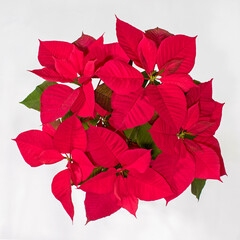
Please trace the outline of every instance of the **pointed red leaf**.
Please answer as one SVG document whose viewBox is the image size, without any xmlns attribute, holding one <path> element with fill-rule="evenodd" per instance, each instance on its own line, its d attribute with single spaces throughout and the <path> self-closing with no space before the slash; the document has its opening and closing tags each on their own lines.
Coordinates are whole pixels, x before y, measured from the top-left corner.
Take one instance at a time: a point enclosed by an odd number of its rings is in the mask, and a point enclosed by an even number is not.
<svg viewBox="0 0 240 240">
<path fill-rule="evenodd" d="M 82 52 L 86 51 L 91 44 L 97 40 L 91 36 L 87 35 L 83 33 L 82 32 L 82 36 L 76 40 L 73 44 L 75 44 L 79 50 L 84 51 Z"/>
<path fill-rule="evenodd" d="M 102 66 L 108 61 L 112 59 L 118 59 L 127 63 L 129 62 L 129 58 L 120 46 L 119 43 L 109 43 L 111 44 L 106 44 L 98 46 L 99 47 L 94 48 L 94 52 L 93 49 L 87 56 L 88 61 L 92 60 L 92 61 L 94 60 L 96 66 L 96 70 L 97 69 Z"/>
<path fill-rule="evenodd" d="M 152 160 L 152 168 L 163 176 L 167 181 L 171 187 L 172 191 L 177 195 L 181 194 L 191 183 L 193 180 L 195 176 L 195 161 L 190 153 L 186 152 L 186 150 L 184 145 L 181 140 L 179 142 L 176 153 L 172 154 L 161 153 L 153 162 Z"/>
<path fill-rule="evenodd" d="M 81 182 L 86 180 L 90 175 L 95 167 L 93 165 L 87 156 L 82 151 L 78 149 L 73 149 L 71 156 L 72 154 L 73 163 L 70 163 L 70 169 L 73 183 L 76 185 L 77 185 Z"/>
<path fill-rule="evenodd" d="M 149 103 L 148 98 L 144 95 L 143 94 L 143 88 L 139 88 L 138 90 L 127 95 L 119 95 L 115 93 L 113 93 L 111 100 L 111 105 L 113 110 L 112 115 L 109 122 L 112 125 L 117 129 L 124 130 L 130 128 L 136 127 L 136 126 L 144 124 L 149 121 L 152 117 L 154 113 L 154 109 Z"/>
<path fill-rule="evenodd" d="M 115 195 L 117 195 L 121 201 L 121 206 L 127 210 L 130 213 L 135 216 L 136 216 L 136 212 L 138 207 L 138 201 L 137 197 L 131 194 L 131 191 L 129 191 L 128 179 L 120 175 L 119 175 L 116 180 L 115 185 Z"/>
<path fill-rule="evenodd" d="M 76 88 L 78 89 L 74 91 L 78 92 L 78 95 L 76 99 L 72 105 L 70 109 L 73 113 L 78 113 L 78 112 L 80 109 L 84 104 L 86 100 L 86 98 L 82 87 L 78 87 L 80 88 Z"/>
<path fill-rule="evenodd" d="M 145 32 L 145 36 L 154 41 L 157 45 L 158 48 L 161 43 L 164 38 L 174 35 L 165 30 L 157 27 L 156 28 L 147 30 Z"/>
<path fill-rule="evenodd" d="M 127 23 L 117 18 L 116 26 L 116 30 L 118 41 L 120 45 L 129 57 L 137 66 L 142 67 L 140 62 L 139 60 L 137 48 L 139 43 L 141 40 L 143 36 L 143 32 L 134 27 Z"/>
<path fill-rule="evenodd" d="M 186 98 L 183 91 L 178 87 L 174 85 L 170 84 L 162 84 L 157 86 L 153 85 L 148 85 L 145 91 L 146 94 L 149 99 L 150 103 L 154 106 L 159 115 L 167 124 L 171 125 L 171 127 L 176 129 L 176 131 L 178 131 L 182 125 L 184 119 L 185 119 L 187 103 L 186 105 Z"/>
<path fill-rule="evenodd" d="M 54 144 L 59 151 L 63 153 L 70 153 L 74 149 L 79 149 L 85 152 L 87 144 L 86 133 L 83 126 L 81 122 L 76 116 L 72 116 L 63 121 L 59 126 L 54 136 L 53 140 Z"/>
<path fill-rule="evenodd" d="M 200 110 L 200 115 L 202 120 L 209 120 L 209 117 L 210 119 L 213 112 L 214 112 L 215 108 L 216 105 L 214 100 L 210 99 L 202 99 L 201 96 L 199 100 Z"/>
<path fill-rule="evenodd" d="M 213 79 L 210 80 L 210 81 L 199 84 L 200 91 L 201 93 L 200 92 L 201 99 L 212 99 L 212 83 Z"/>
<path fill-rule="evenodd" d="M 116 43 L 105 44 L 104 47 L 106 54 L 107 58 L 111 58 L 114 59 L 116 58 L 127 63 L 128 63 L 130 59 L 129 58 L 121 47 L 119 43 L 116 42 Z M 106 60 L 106 57 L 105 58 Z"/>
<path fill-rule="evenodd" d="M 202 149 L 200 145 L 196 142 L 192 140 L 188 139 L 184 139 L 183 141 L 187 150 L 192 153 L 192 152 L 201 151 L 202 151 Z"/>
<path fill-rule="evenodd" d="M 75 72 L 81 75 L 82 75 L 84 66 L 84 55 L 83 51 L 78 50 L 77 47 L 74 46 L 73 50 L 70 56 L 69 57 L 69 61 L 72 65 L 74 69 Z"/>
<path fill-rule="evenodd" d="M 74 46 L 71 43 L 59 41 L 40 41 L 39 39 L 40 43 L 38 57 L 38 59 L 41 65 L 49 68 L 54 69 L 55 67 L 55 63 L 53 58 L 61 59 L 65 59 L 68 58 L 72 51 Z"/>
<path fill-rule="evenodd" d="M 149 167 L 151 159 L 151 150 L 143 149 L 134 149 L 132 150 L 128 150 L 119 155 L 119 161 L 123 167 L 123 169 L 131 170 L 133 169 L 141 173 L 145 172 L 148 167 Z"/>
<path fill-rule="evenodd" d="M 189 129 L 197 123 L 199 119 L 199 104 L 197 103 L 195 104 L 188 109 L 185 121 L 182 128 L 185 130 L 189 130 L 189 131 L 186 132 L 191 133 L 193 133 L 190 130 Z"/>
<path fill-rule="evenodd" d="M 110 167 L 114 167 L 119 163 L 118 159 L 118 155 L 127 150 L 128 148 L 126 142 L 117 134 L 105 128 L 100 127 L 96 127 L 90 126 L 90 127 L 87 131 L 87 135 L 88 143 L 87 150 L 91 155 L 96 165 L 109 168 Z"/>
<path fill-rule="evenodd" d="M 206 179 L 215 179 L 220 180 L 220 161 L 219 157 L 215 151 L 210 147 L 204 144 L 200 143 L 198 143 L 200 146 L 202 150 L 203 151 L 197 151 L 193 152 L 193 155 L 196 161 L 196 173 L 195 178 Z"/>
<path fill-rule="evenodd" d="M 82 92 L 81 99 L 85 99 L 82 103 L 81 101 L 83 100 L 78 99 L 81 103 L 79 108 L 77 112 L 76 110 L 77 115 L 81 117 L 94 117 L 94 116 L 95 98 L 93 86 L 91 81 L 90 81 L 87 83 L 82 85 Z M 84 94 L 84 98 L 83 96 Z"/>
<path fill-rule="evenodd" d="M 83 76 L 84 74 L 85 79 L 87 77 L 89 77 L 89 79 L 94 75 L 95 71 L 95 61 L 88 61 L 85 66 Z M 82 82 L 80 77 L 80 83 L 83 83 L 83 80 Z"/>
<path fill-rule="evenodd" d="M 211 129 L 214 124 L 215 126 L 215 123 L 214 122 L 202 121 L 198 121 L 197 123 L 192 126 L 192 127 L 188 129 L 188 132 L 192 134 L 192 135 L 211 136 L 213 135 L 212 130 L 208 131 L 208 129 Z"/>
<path fill-rule="evenodd" d="M 155 42 L 150 39 L 143 36 L 143 38 L 142 39 L 138 45 L 138 54 L 141 64 L 148 74 L 150 74 L 154 69 L 156 63 L 157 51 L 157 46 Z"/>
<path fill-rule="evenodd" d="M 94 60 L 93 59 L 89 59 L 89 56 L 91 56 L 91 53 L 96 51 L 96 49 L 97 49 L 103 45 L 103 41 L 104 41 L 103 35 L 101 36 L 97 39 L 95 40 L 97 41 L 91 42 L 93 43 L 89 45 L 88 48 L 86 58 L 86 62 L 90 60 Z"/>
<path fill-rule="evenodd" d="M 167 76 L 173 74 L 178 70 L 180 66 L 183 61 L 183 59 L 173 59 L 169 61 L 162 66 L 162 70 L 164 70 L 161 74 L 161 76 Z"/>
<path fill-rule="evenodd" d="M 161 118 L 159 117 L 154 123 L 150 130 L 151 135 L 154 141 L 158 148 L 164 152 L 172 153 L 178 140 L 177 135 L 177 131 L 169 125 Z"/>
<path fill-rule="evenodd" d="M 103 194 L 112 193 L 114 188 L 114 181 L 115 181 L 117 177 L 116 174 L 117 170 L 115 168 L 111 168 L 106 171 L 107 172 L 102 172 L 90 179 L 83 183 L 79 188 L 84 191 L 87 192 L 98 194 Z"/>
<path fill-rule="evenodd" d="M 74 208 L 71 197 L 71 177 L 70 173 L 68 169 L 65 169 L 54 176 L 52 183 L 52 192 L 56 199 L 60 201 L 62 205 L 72 220 L 73 220 L 74 212 Z"/>
<path fill-rule="evenodd" d="M 224 104 L 219 103 L 214 101 L 215 105 L 215 109 L 213 110 L 212 114 L 209 118 L 205 118 L 209 123 L 209 127 L 205 129 L 206 130 L 201 132 L 201 136 L 210 136 L 214 135 L 220 124 L 221 120 L 222 113 L 222 109 Z M 200 119 L 202 119 L 201 116 Z"/>
<path fill-rule="evenodd" d="M 128 195 L 128 196 L 122 198 L 121 201 L 122 207 L 128 211 L 128 212 L 136 217 L 136 212 L 138 208 L 138 198 L 132 195 Z"/>
<path fill-rule="evenodd" d="M 127 94 L 136 90 L 142 86 L 143 80 L 143 75 L 137 70 L 128 64 L 122 61 L 116 59 L 108 61 L 103 67 L 101 67 L 96 73 L 96 74 L 101 80 L 105 82 L 105 84 L 118 94 L 123 94 L 121 95 Z"/>
<path fill-rule="evenodd" d="M 176 59 L 183 59 L 183 61 L 176 72 L 174 73 L 189 73 L 193 67 L 194 66 L 196 51 L 195 41 L 196 37 L 190 37 L 183 35 L 174 35 L 176 36 L 171 36 L 167 38 L 163 41 L 162 42 L 158 50 L 157 61 L 157 63 L 159 70 L 162 70 L 164 65 L 171 60 Z"/>
<path fill-rule="evenodd" d="M 51 136 L 53 136 L 54 135 L 56 130 L 55 129 L 50 123 L 46 123 L 48 124 L 44 124 L 42 127 L 42 131 L 43 131 L 50 135 Z M 60 120 L 59 119 L 59 124 L 60 124 Z M 56 121 L 57 123 L 58 121 L 58 120 Z"/>
<path fill-rule="evenodd" d="M 197 85 L 193 87 L 187 92 L 186 96 L 187 104 L 187 108 L 191 107 L 193 105 L 199 101 L 200 95 L 200 89 Z"/>
<path fill-rule="evenodd" d="M 43 124 L 51 122 L 57 119 L 58 118 L 63 117 L 69 110 L 74 102 L 77 98 L 79 93 L 78 89 L 74 90 L 69 87 L 64 85 L 57 84 L 49 87 L 45 90 L 44 91 L 41 96 L 41 120 Z"/>
<path fill-rule="evenodd" d="M 54 149 L 52 138 L 46 133 L 42 131 L 36 130 L 32 130 L 24 132 L 23 132 L 19 134 L 15 140 L 22 155 L 24 159 L 30 166 L 35 167 L 45 164 L 50 163 L 48 164 L 62 160 L 62 156 L 59 152 Z M 47 160 L 44 151 L 48 150 L 51 155 L 52 159 L 51 158 Z M 54 162 L 48 162 L 50 161 Z"/>
<path fill-rule="evenodd" d="M 221 151 L 218 141 L 215 137 L 211 136 L 213 137 L 204 137 L 198 136 L 193 140 L 199 143 L 201 143 L 208 146 L 209 147 L 214 150 L 217 154 L 219 158 L 220 166 L 220 176 L 227 175 L 226 172 L 223 160 L 221 153 Z"/>
<path fill-rule="evenodd" d="M 169 185 L 166 181 L 161 175 L 150 168 L 149 168 L 143 173 L 139 173 L 136 171 L 129 171 L 128 176 L 127 175 L 129 189 L 131 189 L 132 194 L 141 200 L 148 201 L 152 201 L 160 199 L 168 196 L 172 194 L 172 192 Z"/>
<path fill-rule="evenodd" d="M 87 220 L 87 223 L 101 218 L 109 216 L 117 211 L 121 208 L 121 202 L 117 199 L 115 195 L 111 193 L 105 194 L 96 194 L 88 192 L 86 194 L 85 202 L 84 200 Z"/>
<path fill-rule="evenodd" d="M 62 82 L 64 83 L 68 82 L 72 82 L 72 79 L 66 79 L 61 75 L 54 70 L 49 68 L 44 68 L 42 69 L 38 69 L 30 71 L 31 72 L 48 81 L 58 82 Z"/>
<path fill-rule="evenodd" d="M 172 74 L 168 76 L 166 76 L 161 78 L 160 80 L 164 85 L 164 83 L 173 84 L 181 88 L 185 93 L 189 91 L 192 88 L 197 88 L 197 85 L 195 85 L 192 78 L 187 74 Z"/>
<path fill-rule="evenodd" d="M 65 79 L 69 82 L 73 82 L 75 80 L 73 79 L 77 79 L 78 76 L 73 64 L 68 60 L 64 59 L 55 59 L 54 57 L 55 63 L 55 67 L 57 72 Z"/>
<path fill-rule="evenodd" d="M 63 157 L 57 150 L 53 149 L 48 149 L 50 150 L 45 150 L 40 153 L 39 156 L 39 160 L 44 164 L 53 164 L 58 162 L 62 160 L 63 158 Z"/>
</svg>

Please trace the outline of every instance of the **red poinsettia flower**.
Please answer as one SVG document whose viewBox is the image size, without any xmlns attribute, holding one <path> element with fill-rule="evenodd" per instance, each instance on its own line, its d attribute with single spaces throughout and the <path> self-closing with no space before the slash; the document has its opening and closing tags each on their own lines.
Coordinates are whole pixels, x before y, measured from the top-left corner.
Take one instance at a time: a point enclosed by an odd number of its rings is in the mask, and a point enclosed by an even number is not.
<svg viewBox="0 0 240 240">
<path fill-rule="evenodd" d="M 200 88 L 195 88 L 187 94 L 187 100 L 189 107 L 184 121 L 178 131 L 173 127 L 160 118 L 157 119 L 150 131 L 153 138 L 158 147 L 164 152 L 158 156 L 156 160 L 152 162 L 152 167 L 163 175 L 168 181 L 176 195 L 175 197 L 187 188 L 194 178 L 209 179 L 216 179 L 220 180 L 220 176 L 226 174 L 218 143 L 216 139 L 213 136 L 220 123 L 222 109 L 222 105 L 212 99 L 211 85 L 212 81 L 198 85 Z M 198 91 L 198 97 L 194 94 Z"/>
<path fill-rule="evenodd" d="M 189 91 L 195 85 L 192 79 L 188 74 L 191 70 L 194 64 L 195 58 L 195 38 L 179 35 L 174 36 L 164 30 L 158 28 L 146 31 L 145 33 L 122 21 L 117 18 L 117 25 L 116 27 L 118 40 L 120 45 L 132 61 L 138 66 L 146 70 L 147 76 L 145 79 L 149 81 L 147 88 L 139 87 L 132 88 L 137 79 L 143 78 L 140 73 L 129 65 L 119 62 L 107 62 L 96 74 L 105 81 L 114 81 L 119 78 L 119 85 L 116 89 L 110 86 L 113 91 L 112 100 L 112 107 L 113 111 L 109 122 L 117 129 L 122 130 L 144 124 L 152 118 L 155 110 L 160 114 L 158 111 L 162 112 L 161 106 L 156 108 L 156 100 L 165 103 L 171 98 L 176 104 L 169 103 L 169 106 L 164 106 L 170 109 L 168 115 L 173 113 L 179 109 L 183 109 L 185 105 L 181 105 L 185 100 L 178 102 L 173 95 L 181 90 L 171 85 L 179 86 L 185 92 Z M 128 79 L 128 72 L 135 72 L 136 77 L 135 81 L 131 78 L 131 87 L 128 87 L 129 83 L 125 83 L 122 88 L 120 78 Z M 159 94 L 162 84 L 155 88 L 151 85 L 163 83 L 164 89 L 162 90 L 165 94 Z M 159 70 L 155 70 L 156 63 Z M 174 112 L 171 113 L 170 108 Z M 163 76 L 160 80 L 160 75 Z M 179 93 L 176 98 L 178 98 Z"/>
<path fill-rule="evenodd" d="M 91 80 L 95 75 L 96 70 L 110 59 L 120 59 L 124 62 L 128 62 L 129 59 L 120 47 L 118 43 L 108 44 L 103 44 L 103 36 L 96 40 L 90 36 L 84 35 L 73 44 L 65 42 L 53 41 L 40 41 L 39 53 L 38 57 L 39 61 L 43 67 L 45 68 L 31 71 L 46 80 L 67 83 L 75 83 L 81 86 L 74 90 L 66 85 L 57 84 L 49 87 L 44 91 L 41 97 L 41 121 L 45 124 L 65 115 L 70 110 L 78 115 L 82 117 L 93 117 L 94 105 L 95 107 L 94 91 Z"/>
<path fill-rule="evenodd" d="M 175 73 L 179 73 L 186 74 L 190 72 L 194 65 L 195 57 L 196 54 L 195 39 L 184 35 L 175 35 L 171 34 L 165 30 L 159 28 L 148 30 L 144 33 L 136 28 L 121 20 L 117 18 L 116 30 L 117 32 L 118 41 L 120 45 L 132 61 L 138 66 L 146 70 L 146 72 L 149 76 L 149 78 L 153 78 L 157 75 L 166 76 Z M 159 73 L 153 71 L 157 62 Z"/>
<path fill-rule="evenodd" d="M 125 141 L 117 134 L 105 128 L 91 126 L 87 131 L 88 141 L 89 142 L 87 150 L 91 156 L 96 166 L 101 166 L 108 169 L 107 171 L 103 172 L 83 183 L 80 188 L 88 193 L 85 203 L 87 212 L 88 220 L 94 220 L 112 213 L 122 207 L 129 211 L 131 214 L 135 215 L 138 203 L 138 199 L 148 201 L 159 199 L 167 196 L 172 193 L 169 186 L 161 175 L 157 173 L 149 167 L 151 156 L 150 150 L 140 149 L 128 150 L 128 147 Z M 105 210 L 106 203 L 98 207 L 102 210 L 95 213 L 93 210 L 95 204 L 91 205 L 89 202 L 95 201 L 96 199 L 101 198 L 102 193 L 103 195 L 102 203 L 106 196 L 110 197 L 105 200 L 112 203 L 106 213 Z"/>
<path fill-rule="evenodd" d="M 84 152 L 86 151 L 87 143 L 86 133 L 80 121 L 76 116 L 72 116 L 59 125 L 56 131 L 49 123 L 44 126 L 43 131 L 37 130 L 33 130 L 21 133 L 15 140 L 23 157 L 27 163 L 33 167 L 36 167 L 45 164 L 52 164 L 64 159 L 68 159 L 67 168 L 56 175 L 53 180 L 52 185 L 52 191 L 54 195 L 62 204 L 64 208 L 71 218 L 72 220 L 74 214 L 73 205 L 71 199 L 71 184 L 77 185 L 88 178 L 94 168 L 93 165 Z"/>
</svg>

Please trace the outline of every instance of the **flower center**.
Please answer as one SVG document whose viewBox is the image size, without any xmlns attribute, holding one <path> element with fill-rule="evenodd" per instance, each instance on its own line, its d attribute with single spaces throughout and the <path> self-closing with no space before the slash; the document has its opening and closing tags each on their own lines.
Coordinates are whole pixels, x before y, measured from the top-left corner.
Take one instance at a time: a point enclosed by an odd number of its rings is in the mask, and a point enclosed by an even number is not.
<svg viewBox="0 0 240 240">
<path fill-rule="evenodd" d="M 198 135 L 192 135 L 192 133 L 188 133 L 187 130 L 185 130 L 181 128 L 179 132 L 180 133 L 177 133 L 178 140 L 179 139 L 188 139 L 192 140 Z"/>
<path fill-rule="evenodd" d="M 126 169 L 122 170 L 120 168 L 119 170 L 116 174 L 116 176 L 122 175 L 124 178 L 127 178 L 127 176 L 129 172 L 130 171 Z"/>
<path fill-rule="evenodd" d="M 121 164 L 119 164 L 116 166 L 115 167 L 117 171 L 116 176 L 122 175 L 123 177 L 127 178 L 127 176 L 129 172 L 130 171 L 126 169 L 122 169 L 122 168 Z"/>
<path fill-rule="evenodd" d="M 185 137 L 186 130 L 184 130 L 181 128 L 179 132 L 180 133 L 177 133 L 178 140 L 179 139 L 184 139 Z"/>
</svg>

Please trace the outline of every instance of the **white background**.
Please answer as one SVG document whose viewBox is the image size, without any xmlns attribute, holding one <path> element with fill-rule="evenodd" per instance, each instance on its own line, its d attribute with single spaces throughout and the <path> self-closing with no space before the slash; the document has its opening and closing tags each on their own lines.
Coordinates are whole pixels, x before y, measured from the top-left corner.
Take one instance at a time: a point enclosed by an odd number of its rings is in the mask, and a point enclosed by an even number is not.
<svg viewBox="0 0 240 240">
<path fill-rule="evenodd" d="M 240 99 L 239 95 L 240 85 L 240 0 L 203 0 L 199 1 L 187 0 L 120 0 L 67 0 L 18 0 L 0 0 L 0 105 L 1 109 L 0 128 L 0 239 L 31 239 L 35 240 L 70 239 L 91 239 L 106 240 L 111 239 L 190 240 L 208 239 L 213 240 L 240 239 L 240 226 L 239 222 L 240 212 L 240 152 L 239 135 Z M 58 201 L 52 195 L 50 186 L 53 177 L 56 173 L 64 168 L 65 163 L 59 163 L 53 166 L 44 166 L 37 168 L 32 168 L 24 162 L 15 143 L 11 139 L 16 137 L 19 133 L 27 130 L 40 128 L 40 122 L 39 113 L 18 103 L 24 99 L 43 80 L 26 70 L 41 68 L 37 59 L 39 40 L 59 40 L 71 42 L 75 40 L 80 36 L 82 31 L 97 38 L 104 33 L 105 43 L 116 41 L 115 28 L 115 15 L 142 30 L 158 27 L 163 28 L 175 34 L 183 34 L 197 37 L 197 55 L 194 69 L 191 73 L 192 77 L 203 82 L 214 78 L 213 87 L 215 100 L 225 102 L 221 126 L 217 133 L 217 137 L 220 142 L 228 176 L 222 178 L 223 182 L 215 181 L 208 181 L 199 202 L 191 194 L 189 189 L 166 207 L 164 200 L 153 202 L 140 202 L 136 219 L 125 210 L 121 210 L 107 218 L 85 225 L 86 220 L 83 202 L 84 198 L 84 193 L 77 190 L 73 191 L 73 198 L 75 206 L 75 218 L 73 224 Z"/>
</svg>

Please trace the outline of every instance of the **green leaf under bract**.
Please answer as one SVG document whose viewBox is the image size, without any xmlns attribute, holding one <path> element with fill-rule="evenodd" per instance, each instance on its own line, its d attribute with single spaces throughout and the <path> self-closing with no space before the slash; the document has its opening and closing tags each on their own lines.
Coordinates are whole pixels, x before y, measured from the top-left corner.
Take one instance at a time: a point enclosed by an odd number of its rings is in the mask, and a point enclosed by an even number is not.
<svg viewBox="0 0 240 240">
<path fill-rule="evenodd" d="M 206 179 L 201 179 L 195 178 L 193 182 L 191 184 L 191 191 L 193 195 L 195 195 L 198 200 L 199 200 L 200 196 L 201 193 L 203 188 L 204 188 L 206 181 Z"/>
<path fill-rule="evenodd" d="M 193 82 L 197 85 L 201 84 L 201 82 L 197 80 L 193 80 Z"/>
<path fill-rule="evenodd" d="M 70 110 L 65 114 L 66 115 L 62 117 L 62 121 L 63 121 L 72 116 L 73 114 L 74 113 Z"/>
<path fill-rule="evenodd" d="M 106 168 L 99 166 L 101 167 L 95 167 L 90 175 L 86 180 L 82 181 L 79 185 L 80 185 L 92 178 L 96 176 L 102 172 L 104 172 L 108 170 L 108 168 Z"/>
<path fill-rule="evenodd" d="M 26 107 L 34 109 L 38 111 L 40 111 L 40 99 L 43 92 L 46 89 L 50 86 L 58 83 L 48 81 L 44 81 L 42 84 L 38 85 L 32 93 L 31 93 L 21 102 L 20 103 L 24 104 Z"/>
<path fill-rule="evenodd" d="M 99 118 L 96 117 L 96 118 L 90 120 L 87 122 L 93 126 L 96 126 L 99 121 Z"/>
<path fill-rule="evenodd" d="M 142 125 L 131 129 L 128 129 L 124 131 L 125 135 L 130 141 L 130 142 L 134 142 L 138 144 L 141 148 L 148 149 L 152 149 L 151 155 L 154 160 L 161 152 L 161 151 L 156 145 L 153 140 L 149 131 L 147 130 L 150 130 L 151 126 L 149 123 L 147 123 Z"/>
</svg>

